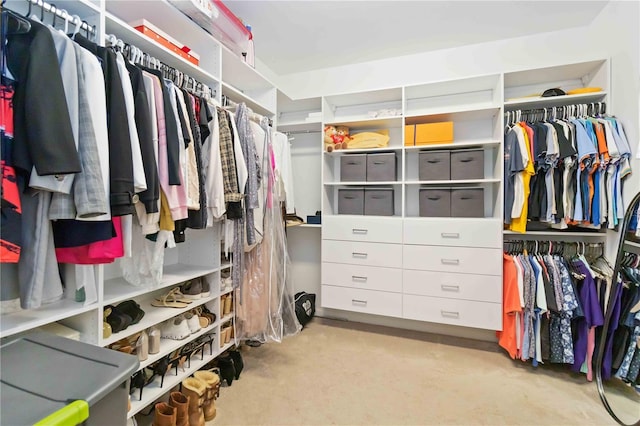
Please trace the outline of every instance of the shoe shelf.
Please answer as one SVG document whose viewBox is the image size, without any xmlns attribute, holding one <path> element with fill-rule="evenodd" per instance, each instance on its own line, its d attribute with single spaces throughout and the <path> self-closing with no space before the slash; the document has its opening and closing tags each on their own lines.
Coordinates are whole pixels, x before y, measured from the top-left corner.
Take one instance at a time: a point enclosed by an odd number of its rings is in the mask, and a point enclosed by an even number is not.
<svg viewBox="0 0 640 426">
<path fill-rule="evenodd" d="M 186 308 L 153 307 L 151 304 L 155 297 L 164 293 L 162 292 L 151 293 L 151 298 L 136 301 L 140 304 L 140 308 L 146 313 L 138 324 L 132 325 L 117 333 L 112 334 L 109 338 L 101 340 L 101 346 L 106 346 L 139 332 L 189 311 L 196 307 L 218 298 L 218 296 L 209 297 L 193 300 Z"/>
<path fill-rule="evenodd" d="M 188 337 L 182 340 L 165 339 L 161 337 L 160 344 L 160 350 L 158 353 L 151 355 L 151 353 L 145 361 L 141 361 L 138 370 L 140 370 L 152 364 L 192 341 L 203 335 L 216 330 L 218 323 L 216 322 L 207 327 L 201 329 L 195 333 L 192 334 Z"/>
<path fill-rule="evenodd" d="M 225 262 L 227 263 L 223 263 L 219 269 L 221 270 L 225 270 L 230 268 L 232 267 L 232 263 L 230 262 Z"/>
<path fill-rule="evenodd" d="M 104 281 L 104 305 L 114 304 L 160 289 L 177 285 L 186 281 L 213 273 L 224 268 L 215 268 L 182 264 L 173 264 L 164 267 L 162 282 L 158 287 L 151 288 L 147 287 L 137 287 L 130 284 L 122 277 L 112 279 Z"/>
<path fill-rule="evenodd" d="M 0 338 L 4 338 L 19 333 L 33 329 L 40 326 L 72 317 L 97 309 L 99 305 L 96 303 L 85 306 L 80 302 L 68 299 L 62 299 L 60 301 L 44 305 L 39 309 L 20 310 L 15 312 L 2 315 L 0 319 Z"/>
<path fill-rule="evenodd" d="M 235 312 L 233 311 L 223 317 L 218 321 L 216 322 L 218 323 L 221 325 L 222 325 L 234 319 L 235 315 Z"/>
<path fill-rule="evenodd" d="M 228 288 L 230 289 L 222 290 L 221 289 L 219 296 L 221 297 L 230 293 L 233 291 L 233 288 Z"/>
<path fill-rule="evenodd" d="M 236 345 L 236 343 L 235 338 L 232 338 L 229 343 L 225 344 L 220 350 L 219 354 L 221 354 Z"/>
<path fill-rule="evenodd" d="M 216 350 L 216 344 L 220 345 L 217 339 L 213 343 L 213 353 L 209 352 L 209 345 L 205 346 L 203 359 L 200 359 L 199 354 L 194 354 L 191 359 L 190 366 L 188 362 L 182 367 L 178 367 L 178 372 L 176 376 L 175 369 L 171 369 L 165 374 L 163 386 L 160 388 L 161 378 L 157 376 L 153 382 L 144 387 L 142 395 L 142 399 L 138 399 L 140 390 L 136 389 L 131 396 L 131 408 L 127 414 L 128 419 L 132 417 L 139 412 L 178 385 L 186 378 L 190 376 L 219 355 L 222 351 Z"/>
</svg>

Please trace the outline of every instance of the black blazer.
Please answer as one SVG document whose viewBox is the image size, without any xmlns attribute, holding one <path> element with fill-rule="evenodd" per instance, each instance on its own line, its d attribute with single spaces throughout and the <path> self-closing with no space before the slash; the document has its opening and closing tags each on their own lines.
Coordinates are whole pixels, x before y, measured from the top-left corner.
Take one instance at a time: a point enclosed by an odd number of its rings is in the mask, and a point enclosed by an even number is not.
<svg viewBox="0 0 640 426">
<path fill-rule="evenodd" d="M 49 29 L 37 22 L 31 21 L 31 30 L 24 34 L 8 35 L 7 40 L 6 52 L 8 68 L 16 80 L 14 101 L 14 165 L 24 173 L 30 173 L 34 164 L 38 175 L 74 174 L 82 171 L 80 162 L 73 135 L 58 61 L 54 43 Z"/>
</svg>

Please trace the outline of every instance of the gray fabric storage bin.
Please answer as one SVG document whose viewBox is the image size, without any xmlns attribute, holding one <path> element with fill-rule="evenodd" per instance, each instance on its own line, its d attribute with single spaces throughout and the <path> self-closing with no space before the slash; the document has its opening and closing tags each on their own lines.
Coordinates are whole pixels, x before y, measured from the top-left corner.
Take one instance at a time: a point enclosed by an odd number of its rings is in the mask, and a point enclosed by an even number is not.
<svg viewBox="0 0 640 426">
<path fill-rule="evenodd" d="M 484 217 L 484 188 L 465 188 L 463 189 L 453 189 L 451 193 L 451 217 Z"/>
<path fill-rule="evenodd" d="M 419 213 L 420 217 L 451 217 L 451 190 L 440 188 L 435 189 L 427 188 L 421 188 L 419 191 Z"/>
<path fill-rule="evenodd" d="M 395 153 L 376 153 L 367 155 L 367 160 L 366 175 L 367 181 L 397 181 L 397 161 Z"/>
<path fill-rule="evenodd" d="M 367 154 L 350 154 L 341 156 L 340 161 L 340 180 L 346 182 L 352 182 L 356 181 L 359 182 L 366 181 L 367 173 Z"/>
<path fill-rule="evenodd" d="M 394 216 L 394 192 L 393 188 L 366 188 L 364 196 L 365 199 L 364 204 L 364 215 L 390 216 Z"/>
<path fill-rule="evenodd" d="M 470 149 L 468 150 L 460 150 L 452 151 L 450 157 L 450 170 L 451 180 L 484 179 L 484 150 L 480 149 Z"/>
<path fill-rule="evenodd" d="M 363 215 L 364 213 L 364 188 L 352 188 L 348 189 L 338 189 L 338 214 Z"/>
<path fill-rule="evenodd" d="M 450 151 L 446 150 L 442 151 L 419 151 L 419 161 L 418 172 L 420 181 L 441 180 L 450 180 Z"/>
</svg>

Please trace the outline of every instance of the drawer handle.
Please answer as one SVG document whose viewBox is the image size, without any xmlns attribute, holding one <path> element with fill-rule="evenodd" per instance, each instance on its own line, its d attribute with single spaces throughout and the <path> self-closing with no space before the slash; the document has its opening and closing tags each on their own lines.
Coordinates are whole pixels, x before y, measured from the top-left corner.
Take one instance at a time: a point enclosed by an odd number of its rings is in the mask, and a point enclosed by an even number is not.
<svg viewBox="0 0 640 426">
<path fill-rule="evenodd" d="M 463 196 L 459 198 L 461 199 L 459 200 L 470 200 L 474 199 L 473 197 Z"/>
<path fill-rule="evenodd" d="M 460 234 L 458 233 L 441 233 L 441 237 L 444 238 L 458 239 L 460 238 Z"/>
<path fill-rule="evenodd" d="M 443 291 L 454 292 L 459 292 L 460 288 L 459 289 L 459 285 L 453 285 L 443 284 L 442 283 L 441 288 Z"/>
<path fill-rule="evenodd" d="M 368 254 L 366 253 L 361 253 L 353 252 L 352 255 L 355 258 L 367 258 Z"/>
<path fill-rule="evenodd" d="M 439 197 L 427 197 L 429 200 L 436 201 L 441 199 L 441 197 L 437 196 Z"/>
<path fill-rule="evenodd" d="M 360 163 L 361 162 L 353 161 L 348 161 L 347 164 L 350 165 L 359 165 Z"/>
<path fill-rule="evenodd" d="M 463 158 L 465 159 L 461 159 L 460 162 L 465 163 L 471 162 L 474 161 L 474 158 Z"/>
<path fill-rule="evenodd" d="M 368 279 L 368 277 L 360 276 L 352 276 L 352 281 L 357 281 L 366 282 Z"/>
<path fill-rule="evenodd" d="M 363 300 L 352 299 L 352 305 L 357 305 L 365 307 L 367 306 L 367 301 Z"/>
<path fill-rule="evenodd" d="M 440 161 L 442 160 L 437 160 L 437 159 L 435 160 L 428 160 L 426 161 L 430 164 L 434 164 L 442 162 Z"/>
<path fill-rule="evenodd" d="M 458 265 L 460 264 L 460 260 L 458 259 L 441 259 L 441 263 L 445 265 Z"/>
<path fill-rule="evenodd" d="M 352 231 L 353 234 L 367 234 L 368 232 L 368 230 L 366 229 L 361 229 L 353 228 Z"/>
<path fill-rule="evenodd" d="M 385 199 L 388 197 L 384 196 L 374 196 L 376 195 L 372 196 L 372 199 Z"/>
<path fill-rule="evenodd" d="M 356 199 L 360 197 L 348 196 L 344 196 L 344 198 L 349 200 L 354 199 Z"/>
<path fill-rule="evenodd" d="M 441 316 L 447 318 L 452 318 L 459 319 L 460 316 L 458 311 L 449 311 L 441 310 Z"/>
<path fill-rule="evenodd" d="M 373 164 L 376 165 L 383 165 L 387 163 L 384 161 L 374 161 Z"/>
</svg>

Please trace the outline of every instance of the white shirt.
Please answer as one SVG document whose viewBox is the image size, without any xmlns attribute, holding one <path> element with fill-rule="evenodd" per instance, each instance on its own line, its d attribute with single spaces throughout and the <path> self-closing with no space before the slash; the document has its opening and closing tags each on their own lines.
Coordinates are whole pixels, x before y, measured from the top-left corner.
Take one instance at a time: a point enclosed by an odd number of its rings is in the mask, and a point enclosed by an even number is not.
<svg viewBox="0 0 640 426">
<path fill-rule="evenodd" d="M 217 114 L 217 110 L 214 105 L 210 105 L 213 118 L 208 124 L 210 134 L 206 141 L 204 150 L 208 152 L 208 168 L 206 172 L 205 191 L 207 198 L 207 207 L 208 211 L 207 218 L 207 227 L 212 227 L 215 220 L 220 220 L 223 216 L 226 210 L 224 194 L 224 182 L 220 152 L 219 125 Z"/>
<path fill-rule="evenodd" d="M 273 132 L 273 144 L 276 162 L 276 172 L 280 185 L 278 185 L 284 189 L 284 194 L 286 202 L 286 212 L 292 215 L 295 211 L 294 188 L 294 184 L 292 163 L 290 145 L 287 136 L 280 132 Z"/>
</svg>

